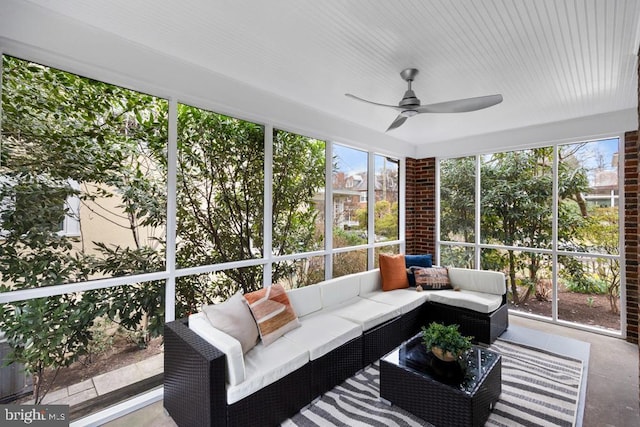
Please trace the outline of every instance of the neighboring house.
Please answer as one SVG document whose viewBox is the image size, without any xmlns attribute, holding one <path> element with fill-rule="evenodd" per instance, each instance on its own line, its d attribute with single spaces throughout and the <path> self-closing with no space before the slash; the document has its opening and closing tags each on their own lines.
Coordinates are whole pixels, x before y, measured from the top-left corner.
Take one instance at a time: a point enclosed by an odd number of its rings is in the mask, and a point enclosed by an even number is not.
<svg viewBox="0 0 640 427">
<path fill-rule="evenodd" d="M 357 219 L 357 211 L 360 209 L 365 209 L 369 200 L 367 183 L 368 177 L 367 172 L 360 172 L 348 174 L 344 172 L 338 172 L 333 174 L 333 200 L 334 226 L 346 229 L 354 227 L 361 227 Z M 388 200 L 391 204 L 398 202 L 398 186 L 397 171 L 389 171 L 386 173 L 380 173 L 376 174 L 374 183 L 375 201 Z"/>
<path fill-rule="evenodd" d="M 366 181 L 362 182 L 362 174 L 350 174 L 348 175 L 344 172 L 338 172 L 333 174 L 333 202 L 334 226 L 341 228 L 348 229 L 360 226 L 356 213 L 358 209 L 366 205 L 366 198 L 364 204 L 361 202 L 363 193 L 362 187 L 364 186 L 364 195 L 366 196 Z"/>
<path fill-rule="evenodd" d="M 602 207 L 611 207 L 618 206 L 619 202 L 618 182 L 619 178 L 618 165 L 618 153 L 613 153 L 610 167 L 601 167 L 596 169 L 590 179 L 590 186 L 589 193 L 585 196 L 585 200 L 590 204 Z"/>
<path fill-rule="evenodd" d="M 70 237 L 80 236 L 80 198 L 76 196 L 69 196 L 63 206 L 61 203 L 60 210 L 67 212 L 59 225 L 59 234 Z M 29 204 L 33 202 L 25 195 L 21 196 L 19 192 L 14 190 L 17 184 L 5 175 L 0 177 L 0 184 L 7 186 L 5 188 L 16 191 L 15 197 L 6 197 L 0 200 L 0 211 L 12 210 L 23 204 L 25 209 L 28 209 Z M 80 186 L 75 180 L 69 179 L 68 182 L 72 189 L 76 190 L 80 190 Z M 0 239 L 5 231 L 0 223 Z"/>
<path fill-rule="evenodd" d="M 164 238 L 165 229 L 160 230 L 150 227 L 134 227 L 133 231 L 130 221 L 122 206 L 122 201 L 113 188 L 106 189 L 112 197 L 97 197 L 90 200 L 83 200 L 80 206 L 79 223 L 82 232 L 77 235 L 81 239 L 74 245 L 77 250 L 83 249 L 90 254 L 96 254 L 95 248 L 92 242 L 102 242 L 109 245 L 132 248 L 136 246 L 133 233 L 137 233 L 140 245 L 154 247 L 158 245 L 157 238 Z M 88 191 L 95 194 L 95 189 L 91 187 Z M 90 188 L 93 184 L 86 184 Z"/>
</svg>

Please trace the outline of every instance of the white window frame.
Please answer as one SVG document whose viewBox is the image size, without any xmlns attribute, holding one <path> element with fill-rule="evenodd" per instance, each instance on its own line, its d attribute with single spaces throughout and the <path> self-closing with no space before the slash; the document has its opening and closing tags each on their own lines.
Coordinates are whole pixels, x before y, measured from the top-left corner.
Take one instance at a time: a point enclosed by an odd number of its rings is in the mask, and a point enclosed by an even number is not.
<svg viewBox="0 0 640 427">
<path fill-rule="evenodd" d="M 80 200 L 79 196 L 75 195 L 67 198 L 65 205 L 65 216 L 63 220 L 62 229 L 58 234 L 69 237 L 80 237 L 81 233 L 80 220 Z M 73 189 L 79 191 L 80 187 L 79 183 L 69 178 L 69 183 Z"/>
<path fill-rule="evenodd" d="M 624 153 L 624 134 L 612 135 L 603 135 L 596 138 L 583 138 L 572 141 L 563 141 L 551 142 L 518 148 L 518 150 L 524 150 L 545 147 L 552 147 L 554 159 L 553 168 L 553 198 L 552 249 L 521 247 L 510 247 L 502 245 L 481 244 L 481 229 L 480 225 L 481 205 L 481 181 L 480 172 L 482 156 L 497 153 L 502 151 L 494 151 L 461 155 L 452 158 L 475 157 L 476 172 L 475 177 L 475 242 L 461 242 L 445 241 L 441 239 L 440 220 L 440 161 L 448 159 L 448 157 L 436 158 L 436 260 L 439 265 L 442 246 L 473 248 L 475 269 L 480 269 L 481 254 L 481 248 L 506 249 L 512 249 L 525 252 L 532 252 L 548 254 L 552 263 L 556 263 L 558 256 L 578 256 L 598 258 L 618 259 L 620 264 L 620 331 L 611 331 L 567 321 L 558 318 L 557 293 L 557 279 L 554 274 L 552 293 L 552 313 L 550 318 L 533 315 L 510 309 L 509 312 L 515 315 L 534 318 L 538 320 L 551 322 L 578 329 L 619 338 L 626 338 L 626 284 L 624 262 L 624 167 L 621 163 L 618 167 L 618 174 L 619 250 L 619 255 L 583 253 L 576 253 L 558 250 L 557 240 L 558 232 L 557 227 L 558 215 L 557 211 L 558 199 L 558 147 L 572 144 L 593 142 L 616 138 L 618 139 L 618 153 Z"/>
</svg>

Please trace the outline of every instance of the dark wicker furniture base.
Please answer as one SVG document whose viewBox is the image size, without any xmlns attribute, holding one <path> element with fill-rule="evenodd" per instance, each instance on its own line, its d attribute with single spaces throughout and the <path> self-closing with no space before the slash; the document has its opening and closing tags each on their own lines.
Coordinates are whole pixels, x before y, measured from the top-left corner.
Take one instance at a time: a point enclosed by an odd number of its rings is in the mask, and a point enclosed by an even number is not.
<svg viewBox="0 0 640 427">
<path fill-rule="evenodd" d="M 275 426 L 296 413 L 313 400 L 311 383 L 312 364 L 308 363 L 285 377 L 230 405 L 227 405 L 225 355 L 188 328 L 186 319 L 165 323 L 164 380 L 164 406 L 178 426 L 247 426 L 252 425 Z"/>
<path fill-rule="evenodd" d="M 429 356 L 423 359 L 424 364 L 404 360 L 408 346 L 414 345 L 413 351 L 421 350 L 426 353 L 422 347 L 420 334 L 413 339 L 401 345 L 397 350 L 380 360 L 380 398 L 398 406 L 436 426 L 483 426 L 501 393 L 501 356 L 477 346 L 470 353 L 470 360 L 484 357 L 480 370 L 477 363 L 470 369 L 476 375 L 476 379 L 467 379 L 461 382 L 465 386 L 461 386 L 459 381 L 449 384 L 440 379 L 430 367 Z"/>
<path fill-rule="evenodd" d="M 309 385 L 311 381 L 311 364 L 307 363 L 302 367 L 277 381 L 262 388 L 258 391 L 237 402 L 227 406 L 227 425 L 240 427 L 253 426 L 278 426 L 284 420 L 293 416 L 312 400 L 311 389 Z"/>
<path fill-rule="evenodd" d="M 418 307 L 407 313 L 401 316 L 401 334 L 398 334 L 397 343 L 393 348 L 397 347 L 401 343 L 412 337 L 426 324 L 425 313 L 425 305 Z"/>
<path fill-rule="evenodd" d="M 350 341 L 319 358 L 311 361 L 311 397 L 312 399 L 323 394 L 352 376 L 358 371 L 362 369 L 362 354 L 363 346 L 361 336 Z"/>
<path fill-rule="evenodd" d="M 364 332 L 362 336 L 350 341 L 288 375 L 284 378 L 231 405 L 227 405 L 225 355 L 190 329 L 185 318 L 165 324 L 164 406 L 178 426 L 277 425 L 297 412 L 317 397 L 392 350 L 419 331 L 422 326 L 432 320 L 461 324 L 461 330 L 467 334 L 479 337 L 481 342 L 491 343 L 508 325 L 506 304 L 492 314 L 482 314 L 447 306 L 438 307 L 431 303 L 425 303 L 420 307 Z M 401 384 L 400 388 L 406 388 L 407 384 Z M 408 394 L 414 395 L 410 388 Z"/>
<path fill-rule="evenodd" d="M 164 325 L 164 406 L 175 422 L 180 426 L 204 426 L 227 425 L 227 409 L 225 380 L 225 355 L 187 327 L 186 320 L 177 320 Z"/>
<path fill-rule="evenodd" d="M 373 328 L 363 332 L 363 355 L 362 368 L 374 362 L 397 346 L 402 342 L 401 332 L 402 324 L 401 320 L 403 316 L 399 316 Z"/>
<path fill-rule="evenodd" d="M 506 303 L 506 296 L 503 296 L 503 303 L 498 309 L 491 313 L 482 313 L 471 310 L 438 303 L 430 302 L 424 304 L 427 322 L 439 322 L 447 325 L 454 324 L 460 325 L 459 331 L 464 335 L 474 337 L 472 342 L 477 343 L 492 344 L 508 327 L 508 306 Z"/>
</svg>

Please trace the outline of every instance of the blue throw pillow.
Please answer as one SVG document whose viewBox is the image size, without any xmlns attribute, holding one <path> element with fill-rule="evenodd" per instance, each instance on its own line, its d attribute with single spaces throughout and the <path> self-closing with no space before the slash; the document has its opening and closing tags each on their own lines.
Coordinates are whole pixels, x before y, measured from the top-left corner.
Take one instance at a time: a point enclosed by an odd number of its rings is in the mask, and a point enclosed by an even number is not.
<svg viewBox="0 0 640 427">
<path fill-rule="evenodd" d="M 427 268 L 432 267 L 432 254 L 426 254 L 424 255 L 405 255 L 405 262 L 406 268 L 413 267 L 411 266 L 422 267 Z"/>
<path fill-rule="evenodd" d="M 407 273 L 409 281 L 409 285 L 412 287 L 416 287 L 416 283 L 413 271 L 410 270 L 411 267 L 419 267 L 428 268 L 432 267 L 432 254 L 425 254 L 423 255 L 405 255 L 405 265 L 407 269 Z"/>
</svg>

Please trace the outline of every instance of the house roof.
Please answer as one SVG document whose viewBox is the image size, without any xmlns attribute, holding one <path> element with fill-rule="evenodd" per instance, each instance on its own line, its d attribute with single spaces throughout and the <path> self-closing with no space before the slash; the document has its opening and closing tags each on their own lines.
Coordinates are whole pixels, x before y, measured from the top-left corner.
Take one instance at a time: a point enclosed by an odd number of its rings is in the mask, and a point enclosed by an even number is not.
<svg viewBox="0 0 640 427">
<path fill-rule="evenodd" d="M 247 1 L 201 0 L 102 0 L 96 1 L 2 0 L 0 42 L 10 48 L 13 40 L 76 59 L 95 68 L 98 78 L 105 68 L 164 89 L 183 79 L 195 81 L 202 88 L 211 83 L 211 93 L 189 93 L 186 99 L 198 101 L 197 96 L 230 114 L 273 120 L 295 130 L 315 132 L 315 136 L 352 140 L 417 157 L 447 155 L 547 141 L 606 135 L 637 128 L 637 56 L 640 39 L 640 3 L 636 0 L 539 0 L 399 0 Z M 397 104 L 407 86 L 398 73 L 407 66 L 420 69 L 412 87 L 423 104 L 501 93 L 505 101 L 487 110 L 458 114 L 423 114 L 412 118 L 399 129 L 384 133 L 398 112 L 346 98 L 346 92 L 381 103 Z M 163 63 L 176 60 L 194 70 L 177 72 Z"/>
</svg>

